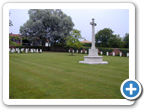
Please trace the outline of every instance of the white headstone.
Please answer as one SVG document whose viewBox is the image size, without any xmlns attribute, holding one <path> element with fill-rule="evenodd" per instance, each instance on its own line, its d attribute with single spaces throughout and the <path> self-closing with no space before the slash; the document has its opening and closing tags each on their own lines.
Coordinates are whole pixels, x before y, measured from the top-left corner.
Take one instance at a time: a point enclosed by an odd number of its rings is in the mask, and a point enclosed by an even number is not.
<svg viewBox="0 0 144 110">
<path fill-rule="evenodd" d="M 45 42 L 45 46 L 48 47 L 48 42 Z"/>
<path fill-rule="evenodd" d="M 103 54 L 102 50 L 101 52 L 101 56 Z"/>
<path fill-rule="evenodd" d="M 28 52 L 26 47 L 25 52 L 26 54 Z"/>
<path fill-rule="evenodd" d="M 40 49 L 40 53 L 42 53 L 42 49 Z"/>
<path fill-rule="evenodd" d="M 15 52 L 15 48 L 13 48 L 13 52 Z"/>
<path fill-rule="evenodd" d="M 33 52 L 35 52 L 35 49 L 33 49 Z"/>
<path fill-rule="evenodd" d="M 70 49 L 69 52 L 70 54 Z"/>
<path fill-rule="evenodd" d="M 78 50 L 75 52 L 78 53 Z"/>
<path fill-rule="evenodd" d="M 113 56 L 115 56 L 115 52 L 113 52 Z"/>
<path fill-rule="evenodd" d="M 127 57 L 129 57 L 129 53 L 127 53 Z"/>
<path fill-rule="evenodd" d="M 38 54 L 38 49 L 36 51 Z"/>
<path fill-rule="evenodd" d="M 120 51 L 119 55 L 122 56 L 122 53 Z"/>
<path fill-rule="evenodd" d="M 74 50 L 71 51 L 74 53 Z"/>
<path fill-rule="evenodd" d="M 27 48 L 27 53 L 29 50 L 29 48 Z"/>
<path fill-rule="evenodd" d="M 108 57 L 109 53 L 109 52 L 107 52 L 106 54 Z"/>
<path fill-rule="evenodd" d="M 17 53 L 20 53 L 19 47 L 17 50 Z"/>
<path fill-rule="evenodd" d="M 87 51 L 85 51 L 85 54 L 87 54 Z"/>
<path fill-rule="evenodd" d="M 82 54 L 82 49 L 81 52 Z"/>
<path fill-rule="evenodd" d="M 33 53 L 33 49 L 31 49 L 31 53 Z"/>
<path fill-rule="evenodd" d="M 13 53 L 13 47 L 11 50 L 11 53 Z"/>
</svg>

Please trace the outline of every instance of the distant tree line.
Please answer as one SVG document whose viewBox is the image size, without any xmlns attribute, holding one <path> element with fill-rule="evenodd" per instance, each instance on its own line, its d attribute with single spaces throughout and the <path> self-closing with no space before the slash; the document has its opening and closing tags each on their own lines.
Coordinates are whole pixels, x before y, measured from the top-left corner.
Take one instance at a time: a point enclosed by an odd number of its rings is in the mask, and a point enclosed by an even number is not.
<svg viewBox="0 0 144 110">
<path fill-rule="evenodd" d="M 115 32 L 113 31 L 109 28 L 105 28 L 99 31 L 95 34 L 96 40 L 96 47 L 105 47 L 120 48 L 129 48 L 129 33 L 126 33 L 124 37 L 120 37 L 120 35 L 112 34 Z"/>
</svg>

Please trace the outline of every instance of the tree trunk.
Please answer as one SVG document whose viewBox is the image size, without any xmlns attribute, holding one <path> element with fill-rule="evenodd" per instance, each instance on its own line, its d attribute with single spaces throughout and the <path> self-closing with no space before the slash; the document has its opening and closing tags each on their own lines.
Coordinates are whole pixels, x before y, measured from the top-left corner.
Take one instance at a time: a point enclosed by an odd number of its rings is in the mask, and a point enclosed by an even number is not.
<svg viewBox="0 0 144 110">
<path fill-rule="evenodd" d="M 72 57 L 73 56 L 73 52 L 71 52 Z"/>
</svg>

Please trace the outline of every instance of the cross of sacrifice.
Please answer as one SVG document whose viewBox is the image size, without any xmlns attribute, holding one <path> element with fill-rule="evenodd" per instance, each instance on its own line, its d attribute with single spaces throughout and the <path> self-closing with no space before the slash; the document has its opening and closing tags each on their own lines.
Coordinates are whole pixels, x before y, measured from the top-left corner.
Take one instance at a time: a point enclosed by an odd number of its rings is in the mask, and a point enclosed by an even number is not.
<svg viewBox="0 0 144 110">
<path fill-rule="evenodd" d="M 92 25 L 92 45 L 91 49 L 95 49 L 95 27 L 93 26 L 96 26 L 96 23 L 94 23 L 94 18 L 92 18 L 92 22 L 89 23 Z"/>
</svg>

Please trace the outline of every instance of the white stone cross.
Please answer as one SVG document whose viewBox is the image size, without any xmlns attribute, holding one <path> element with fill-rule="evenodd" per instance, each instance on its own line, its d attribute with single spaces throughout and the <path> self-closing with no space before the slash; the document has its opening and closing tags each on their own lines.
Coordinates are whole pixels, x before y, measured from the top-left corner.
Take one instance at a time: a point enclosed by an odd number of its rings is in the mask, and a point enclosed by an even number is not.
<svg viewBox="0 0 144 110">
<path fill-rule="evenodd" d="M 92 18 L 92 22 L 89 23 L 92 25 L 92 45 L 91 49 L 95 49 L 95 27 L 93 26 L 96 26 L 96 23 L 94 23 L 94 18 Z"/>
</svg>

